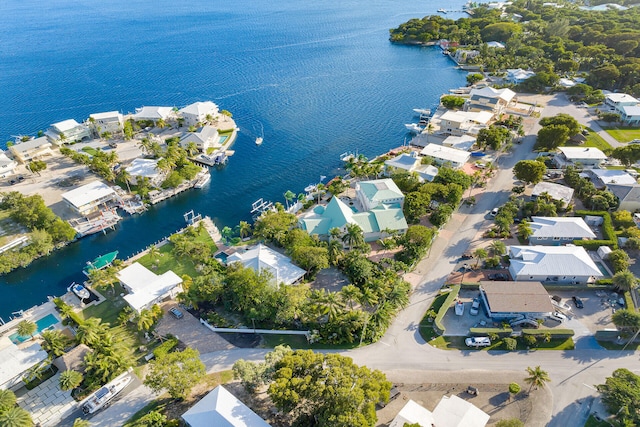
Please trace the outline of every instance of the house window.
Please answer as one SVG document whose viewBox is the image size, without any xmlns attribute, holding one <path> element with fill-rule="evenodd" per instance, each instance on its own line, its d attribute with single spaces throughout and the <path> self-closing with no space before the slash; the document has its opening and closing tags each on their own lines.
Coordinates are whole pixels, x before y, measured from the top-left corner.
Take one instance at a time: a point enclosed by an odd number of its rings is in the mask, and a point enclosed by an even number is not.
<svg viewBox="0 0 640 427">
<path fill-rule="evenodd" d="M 540 240 L 544 240 L 544 237 L 538 237 L 535 239 Z"/>
<path fill-rule="evenodd" d="M 560 237 L 553 237 L 554 242 L 555 241 L 559 241 L 560 239 Z"/>
</svg>

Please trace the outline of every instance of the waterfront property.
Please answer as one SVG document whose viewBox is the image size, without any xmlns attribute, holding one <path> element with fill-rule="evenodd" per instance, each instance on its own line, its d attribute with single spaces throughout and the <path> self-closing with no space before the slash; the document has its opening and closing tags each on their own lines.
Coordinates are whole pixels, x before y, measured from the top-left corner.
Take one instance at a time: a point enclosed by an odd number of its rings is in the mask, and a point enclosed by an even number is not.
<svg viewBox="0 0 640 427">
<path fill-rule="evenodd" d="M 207 125 L 198 129 L 194 132 L 185 133 L 180 139 L 179 143 L 181 147 L 187 149 L 191 143 L 194 143 L 200 152 L 206 153 L 211 148 L 219 148 L 221 145 L 221 139 L 217 128 Z"/>
<path fill-rule="evenodd" d="M 99 136 L 105 132 L 109 132 L 113 134 L 119 133 L 123 130 L 124 122 L 124 118 L 122 114 L 116 111 L 90 114 L 89 125 L 94 133 Z"/>
<path fill-rule="evenodd" d="M 506 108 L 514 102 L 517 94 L 510 89 L 506 88 L 500 89 L 495 89 L 489 86 L 478 89 L 472 89 L 468 100 L 465 104 L 465 111 L 489 111 L 496 117 L 503 113 Z"/>
<path fill-rule="evenodd" d="M 46 360 L 48 356 L 46 351 L 44 351 L 38 343 L 34 343 L 26 347 L 19 348 L 8 336 L 0 336 L 0 390 L 18 388 L 23 385 L 22 380 L 24 373 L 34 366 Z"/>
<path fill-rule="evenodd" d="M 603 277 L 603 274 L 584 248 L 580 246 L 509 246 L 510 265 L 508 270 L 515 281 L 535 281 L 561 283 L 585 284 Z"/>
<path fill-rule="evenodd" d="M 14 171 L 18 164 L 15 160 L 11 159 L 6 155 L 4 151 L 0 150 L 0 178 L 6 178 L 14 174 Z"/>
<path fill-rule="evenodd" d="M 517 69 L 507 69 L 507 75 L 506 80 L 513 84 L 519 84 L 532 77 L 535 75 L 535 72 L 528 70 L 524 70 L 519 68 Z"/>
<path fill-rule="evenodd" d="M 167 120 L 171 116 L 173 112 L 171 107 L 153 106 L 146 106 L 136 109 L 136 113 L 132 115 L 132 118 L 137 121 L 150 121 L 155 123 L 159 120 Z"/>
<path fill-rule="evenodd" d="M 424 427 L 433 426 L 460 427 L 485 427 L 491 416 L 471 403 L 453 394 L 449 396 L 443 396 L 440 401 L 432 412 L 412 400 L 409 400 L 388 427 L 402 427 L 409 424 L 417 424 Z"/>
<path fill-rule="evenodd" d="M 501 319 L 511 319 L 526 316 L 535 319 L 543 319 L 552 313 L 554 308 L 547 292 L 540 281 L 519 282 L 503 281 L 480 281 L 481 298 L 487 313 L 490 318 Z"/>
<path fill-rule="evenodd" d="M 453 135 L 448 137 L 442 141 L 442 145 L 460 150 L 466 151 L 470 151 L 473 146 L 476 142 L 477 137 L 470 135 L 465 135 L 455 136 Z"/>
<path fill-rule="evenodd" d="M 239 251 L 232 254 L 227 257 L 226 262 L 228 264 L 239 262 L 245 266 L 252 269 L 257 272 L 268 271 L 272 276 L 274 285 L 281 283 L 288 285 L 294 284 L 302 280 L 306 272 L 305 270 L 293 264 L 289 258 L 273 250 L 262 244 L 258 245 L 245 251 Z"/>
<path fill-rule="evenodd" d="M 37 160 L 47 156 L 52 156 L 53 154 L 51 141 L 45 136 L 22 142 L 18 142 L 8 148 L 15 160 L 23 164 L 27 163 L 33 160 Z"/>
<path fill-rule="evenodd" d="M 211 426 L 226 427 L 269 427 L 269 424 L 260 417 L 221 385 L 219 385 L 212 391 L 205 396 L 197 403 L 182 415 L 182 418 L 188 427 L 207 427 Z"/>
<path fill-rule="evenodd" d="M 86 369 L 86 365 L 84 363 L 84 358 L 89 354 L 93 352 L 93 350 L 84 344 L 79 344 L 69 351 L 53 360 L 53 365 L 57 367 L 60 372 L 63 372 L 67 370 L 72 370 L 84 373 Z"/>
<path fill-rule="evenodd" d="M 125 289 L 129 293 L 123 297 L 131 307 L 138 313 L 168 298 L 172 298 L 182 291 L 182 279 L 172 271 L 170 270 L 161 275 L 157 275 L 143 266 L 136 262 L 117 273 L 117 277 Z"/>
<path fill-rule="evenodd" d="M 493 117 L 493 113 L 486 111 L 458 111 L 448 110 L 440 115 L 434 116 L 433 121 L 439 121 L 440 132 L 441 134 L 457 136 L 468 135 L 476 136 L 482 128 L 486 128 Z"/>
<path fill-rule="evenodd" d="M 411 173 L 413 172 L 417 173 L 421 181 L 433 181 L 438 172 L 438 168 L 431 165 L 422 165 L 421 162 L 422 157 L 418 156 L 414 151 L 410 154 L 403 153 L 393 158 L 385 161 L 385 174 L 389 175 L 397 170 L 404 170 Z"/>
<path fill-rule="evenodd" d="M 533 233 L 529 238 L 529 245 L 559 246 L 558 245 L 570 244 L 575 240 L 592 239 L 597 238 L 595 234 L 581 217 L 542 217 L 534 216 L 529 224 Z"/>
<path fill-rule="evenodd" d="M 131 176 L 130 182 L 134 185 L 137 185 L 139 179 L 144 178 L 148 178 L 151 186 L 158 188 L 165 178 L 166 174 L 157 168 L 158 160 L 156 159 L 149 159 L 137 158 L 125 169 Z"/>
<path fill-rule="evenodd" d="M 640 105 L 640 100 L 639 100 L 632 96 L 624 93 L 610 93 L 605 95 L 605 104 L 616 110 L 616 112 L 621 113 L 623 112 L 623 107 L 632 107 Z"/>
<path fill-rule="evenodd" d="M 97 180 L 62 194 L 63 199 L 71 209 L 84 216 L 100 210 L 102 206 L 106 205 L 107 203 L 115 201 L 118 197 L 115 191 L 107 185 Z"/>
<path fill-rule="evenodd" d="M 45 136 L 54 144 L 59 145 L 66 143 L 71 143 L 90 139 L 91 137 L 90 130 L 86 124 L 81 124 L 72 119 L 62 121 L 52 124 L 50 128 L 45 132 Z"/>
<path fill-rule="evenodd" d="M 365 212 L 384 204 L 398 204 L 403 207 L 405 196 L 392 179 L 378 179 L 380 180 L 362 181 L 356 182 L 356 197 Z"/>
<path fill-rule="evenodd" d="M 426 146 L 420 153 L 424 156 L 428 156 L 433 158 L 434 162 L 440 165 L 450 164 L 452 168 L 457 169 L 462 167 L 467 162 L 471 155 L 469 152 L 453 148 L 431 143 Z"/>
<path fill-rule="evenodd" d="M 592 147 L 558 147 L 561 153 L 554 156 L 554 163 L 560 168 L 565 168 L 568 166 L 581 166 L 585 168 L 595 168 L 601 166 L 603 162 L 608 158 L 600 149 Z"/>
<path fill-rule="evenodd" d="M 185 126 L 196 126 L 205 122 L 209 118 L 215 118 L 219 113 L 219 109 L 217 105 L 209 100 L 204 102 L 195 102 L 179 110 L 179 112 L 184 120 Z"/>
</svg>

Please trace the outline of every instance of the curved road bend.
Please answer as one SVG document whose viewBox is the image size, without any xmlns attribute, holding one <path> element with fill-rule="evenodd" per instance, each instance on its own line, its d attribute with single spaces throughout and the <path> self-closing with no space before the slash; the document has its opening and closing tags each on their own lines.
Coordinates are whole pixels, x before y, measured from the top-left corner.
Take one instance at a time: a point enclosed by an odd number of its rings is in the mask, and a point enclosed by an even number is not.
<svg viewBox="0 0 640 427">
<path fill-rule="evenodd" d="M 452 218 L 436 239 L 428 257 L 420 262 L 414 273 L 420 275 L 420 280 L 411 296 L 409 306 L 400 312 L 382 339 L 378 342 L 369 346 L 344 352 L 358 363 L 388 372 L 422 371 L 426 374 L 433 371 L 461 373 L 482 370 L 491 372 L 524 371 L 526 367 L 539 365 L 550 374 L 552 382 L 548 385 L 553 395 L 553 405 L 542 425 L 565 427 L 582 427 L 589 412 L 589 405 L 597 394 L 593 386 L 600 383 L 616 369 L 623 367 L 640 373 L 640 366 L 634 353 L 596 350 L 509 352 L 497 351 L 450 351 L 436 349 L 426 344 L 419 334 L 418 325 L 437 292 L 441 288 L 459 257 L 464 253 L 479 231 L 487 227 L 490 223 L 486 216 L 491 209 L 506 202 L 514 182 L 512 167 L 519 160 L 536 157 L 532 150 L 538 128 L 537 119 L 527 119 L 526 128 L 528 134 L 521 145 L 516 145 L 513 153 L 498 160 L 500 169 L 472 208 L 463 207 Z M 94 426 L 116 427 L 155 397 L 146 387 L 140 387 L 90 420 Z M 209 373 L 229 369 L 237 359 L 261 360 L 270 349 L 236 349 L 201 355 Z M 560 112 L 574 113 L 581 122 L 589 120 L 584 110 L 576 108 L 562 95 L 556 95 L 543 111 L 542 116 L 552 116 Z"/>
</svg>

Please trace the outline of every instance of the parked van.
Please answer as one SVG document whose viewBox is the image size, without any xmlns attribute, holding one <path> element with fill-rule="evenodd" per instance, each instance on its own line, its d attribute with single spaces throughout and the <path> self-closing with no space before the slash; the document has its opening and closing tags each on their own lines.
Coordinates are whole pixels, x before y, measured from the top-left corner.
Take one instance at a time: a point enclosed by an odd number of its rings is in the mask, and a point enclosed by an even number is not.
<svg viewBox="0 0 640 427">
<path fill-rule="evenodd" d="M 465 339 L 465 344 L 470 347 L 486 347 L 491 345 L 491 341 L 490 341 L 489 337 L 470 337 Z"/>
<path fill-rule="evenodd" d="M 567 320 L 567 316 L 560 312 L 556 311 L 557 312 L 554 312 L 549 316 L 550 318 L 559 322 L 563 322 Z"/>
</svg>

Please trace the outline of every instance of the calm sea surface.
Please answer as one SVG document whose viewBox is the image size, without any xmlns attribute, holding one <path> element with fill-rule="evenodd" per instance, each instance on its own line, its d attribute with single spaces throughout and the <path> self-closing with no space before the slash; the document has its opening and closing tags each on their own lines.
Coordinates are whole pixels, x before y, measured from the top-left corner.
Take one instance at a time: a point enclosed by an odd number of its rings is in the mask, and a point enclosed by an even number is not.
<svg viewBox="0 0 640 427">
<path fill-rule="evenodd" d="M 436 49 L 390 45 L 387 30 L 411 18 L 434 14 L 438 8 L 461 9 L 462 0 L 449 2 L 388 0 L 317 0 L 312 2 L 251 0 L 221 1 L 114 0 L 109 2 L 58 0 L 54 2 L 5 0 L 0 3 L 0 131 L 0 146 L 13 135 L 34 133 L 64 119 L 84 120 L 91 113 L 114 110 L 130 112 L 143 105 L 183 106 L 199 100 L 213 100 L 223 109 L 230 110 L 242 131 L 233 147 L 237 151 L 225 169 L 212 171 L 211 185 L 202 190 L 193 190 L 151 208 L 145 215 L 125 218 L 114 233 L 90 236 L 26 268 L 0 278 L 0 318 L 45 301 L 47 295 L 60 295 L 73 280 L 82 280 L 80 269 L 95 256 L 117 249 L 125 258 L 184 225 L 183 213 L 191 209 L 212 217 L 220 227 L 249 219 L 250 203 L 259 198 L 282 202 L 285 190 L 298 192 L 324 175 L 331 177 L 342 166 L 338 156 L 345 151 L 357 151 L 370 157 L 402 144 L 406 135 L 403 124 L 413 121 L 411 108 L 433 107 L 441 93 L 464 84 L 465 76 Z M 264 144 L 257 147 L 253 142 L 263 124 Z"/>
</svg>

